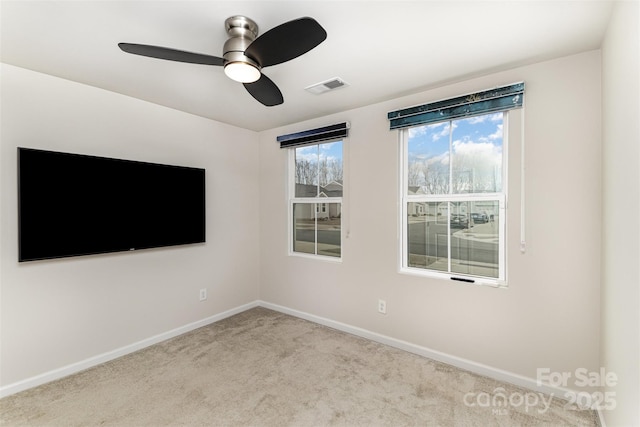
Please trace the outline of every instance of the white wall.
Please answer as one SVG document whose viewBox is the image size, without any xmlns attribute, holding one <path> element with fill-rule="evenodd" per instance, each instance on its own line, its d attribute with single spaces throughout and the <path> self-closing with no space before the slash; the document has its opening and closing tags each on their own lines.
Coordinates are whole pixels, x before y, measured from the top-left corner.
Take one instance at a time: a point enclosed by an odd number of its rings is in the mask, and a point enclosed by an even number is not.
<svg viewBox="0 0 640 427">
<path fill-rule="evenodd" d="M 617 406 L 614 411 L 603 411 L 607 426 L 640 425 L 640 192 L 640 30 L 640 7 L 638 2 L 616 2 L 602 48 L 603 71 L 603 263 L 602 288 L 602 363 L 606 370 L 617 374 L 619 382 L 605 390 L 615 394 Z"/>
<path fill-rule="evenodd" d="M 601 202 L 612 200 L 611 207 L 625 204 L 624 193 L 615 193 L 623 173 L 617 162 L 629 162 L 637 180 L 638 157 L 631 130 L 615 123 L 615 115 L 604 114 L 605 141 L 618 141 L 604 150 L 605 187 L 601 197 L 601 53 L 594 51 L 481 77 L 386 102 L 257 134 L 127 97 L 2 64 L 0 259 L 1 335 L 0 385 L 5 386 L 104 353 L 258 299 L 357 327 L 535 380 L 537 367 L 568 373 L 580 367 L 596 371 L 600 365 Z M 387 111 L 467 93 L 521 80 L 526 82 L 526 209 L 527 253 L 520 254 L 520 112 L 511 113 L 509 139 L 508 290 L 502 290 L 398 274 L 397 256 L 398 148 L 397 133 L 388 131 Z M 207 168 L 207 244 L 21 264 L 17 263 L 16 146 L 39 148 Z M 346 182 L 343 215 L 343 262 L 338 264 L 287 256 L 286 152 L 278 148 L 275 136 L 346 120 L 352 123 L 346 150 Z M 633 353 L 627 355 L 624 340 L 637 344 L 626 327 L 628 321 L 637 321 L 638 305 L 625 300 L 628 274 L 638 274 L 637 268 L 613 269 L 623 237 L 605 237 L 603 355 L 607 368 L 634 373 Z M 614 48 L 620 35 L 610 32 L 605 50 L 605 88 L 614 100 L 626 89 L 606 72 L 621 73 L 624 53 Z M 380 315 L 375 308 L 378 298 L 387 299 L 388 315 Z M 209 288 L 209 299 L 204 303 L 197 302 L 198 288 Z M 636 407 L 618 396 L 624 417 Z M 616 312 L 617 297 L 630 306 L 625 315 Z M 635 147 L 635 162 L 626 154 Z M 638 218 L 637 203 L 630 217 Z M 630 257 L 639 253 L 630 246 Z"/>
<path fill-rule="evenodd" d="M 600 309 L 601 142 L 600 51 L 593 51 L 478 78 L 390 101 L 260 133 L 261 276 L 260 293 L 264 301 L 333 320 L 534 380 L 537 367 L 560 372 L 574 372 L 576 368 L 599 369 Z M 508 290 L 398 274 L 398 135 L 387 128 L 386 112 L 523 80 L 526 84 L 526 215 L 527 253 L 520 254 L 520 170 L 519 111 L 511 114 L 509 157 L 509 212 L 507 222 Z M 286 152 L 278 147 L 275 136 L 342 121 L 352 123 L 347 148 L 343 229 L 343 262 L 339 264 L 287 256 Z M 386 299 L 388 315 L 377 314 L 377 300 Z M 357 90 L 357 81 L 351 88 L 344 90 Z"/>
<path fill-rule="evenodd" d="M 258 134 L 117 94 L 7 65 L 2 65 L 1 168 L 1 197 L 0 222 L 2 241 L 0 248 L 1 333 L 2 337 L 0 383 L 3 387 L 128 345 L 254 301 L 258 298 L 258 214 Z M 17 146 L 206 168 L 207 226 L 207 243 L 134 252 L 23 263 L 17 261 Z M 199 288 L 208 288 L 208 301 L 198 302 Z"/>
</svg>

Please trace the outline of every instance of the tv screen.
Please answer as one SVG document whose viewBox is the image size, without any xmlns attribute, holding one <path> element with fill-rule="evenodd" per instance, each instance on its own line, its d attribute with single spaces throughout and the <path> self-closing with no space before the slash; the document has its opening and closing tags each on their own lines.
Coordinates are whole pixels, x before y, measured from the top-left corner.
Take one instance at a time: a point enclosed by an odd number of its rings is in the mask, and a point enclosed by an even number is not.
<svg viewBox="0 0 640 427">
<path fill-rule="evenodd" d="M 27 261 L 134 250 L 205 242 L 205 169 L 166 165 L 24 148 L 18 148 L 18 160 L 19 262 Z"/>
</svg>

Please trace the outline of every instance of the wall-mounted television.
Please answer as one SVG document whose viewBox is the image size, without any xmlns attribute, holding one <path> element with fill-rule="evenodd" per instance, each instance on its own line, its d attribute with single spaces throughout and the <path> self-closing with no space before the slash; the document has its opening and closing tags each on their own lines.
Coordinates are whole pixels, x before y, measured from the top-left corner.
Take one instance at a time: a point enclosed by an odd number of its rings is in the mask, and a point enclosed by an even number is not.
<svg viewBox="0 0 640 427">
<path fill-rule="evenodd" d="M 18 148 L 18 249 L 20 262 L 85 255 L 117 252 L 205 242 L 205 169 L 168 165 L 24 148 Z"/>
</svg>

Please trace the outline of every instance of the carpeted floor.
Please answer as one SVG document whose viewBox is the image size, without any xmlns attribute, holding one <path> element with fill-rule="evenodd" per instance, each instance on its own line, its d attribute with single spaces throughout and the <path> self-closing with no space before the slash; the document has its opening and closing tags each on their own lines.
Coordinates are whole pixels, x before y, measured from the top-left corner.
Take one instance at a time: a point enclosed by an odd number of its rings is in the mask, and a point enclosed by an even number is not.
<svg viewBox="0 0 640 427">
<path fill-rule="evenodd" d="M 320 426 L 328 425 L 349 426 L 598 426 L 595 412 L 567 408 L 565 402 L 502 383 L 415 355 L 264 308 L 255 308 L 232 317 L 77 374 L 0 400 L 0 424 L 4 426 Z"/>
</svg>

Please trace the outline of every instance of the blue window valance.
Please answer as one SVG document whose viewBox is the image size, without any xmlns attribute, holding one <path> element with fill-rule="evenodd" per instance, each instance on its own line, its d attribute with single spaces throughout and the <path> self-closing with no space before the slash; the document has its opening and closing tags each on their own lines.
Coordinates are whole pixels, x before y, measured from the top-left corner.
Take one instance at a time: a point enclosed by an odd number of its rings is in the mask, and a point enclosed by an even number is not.
<svg viewBox="0 0 640 427">
<path fill-rule="evenodd" d="M 417 125 L 421 125 L 475 115 L 523 107 L 525 82 L 513 84 L 458 97 L 394 111 L 388 113 L 388 118 L 390 122 L 390 130 L 399 129 Z"/>
<path fill-rule="evenodd" d="M 344 138 L 348 136 L 349 122 L 345 122 L 319 128 L 308 130 L 290 134 L 278 136 L 276 141 L 280 143 L 280 148 L 287 148 L 304 145 L 313 144 L 324 141 Z"/>
</svg>

